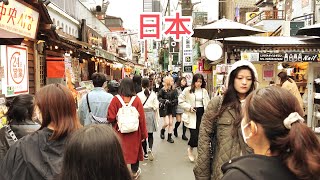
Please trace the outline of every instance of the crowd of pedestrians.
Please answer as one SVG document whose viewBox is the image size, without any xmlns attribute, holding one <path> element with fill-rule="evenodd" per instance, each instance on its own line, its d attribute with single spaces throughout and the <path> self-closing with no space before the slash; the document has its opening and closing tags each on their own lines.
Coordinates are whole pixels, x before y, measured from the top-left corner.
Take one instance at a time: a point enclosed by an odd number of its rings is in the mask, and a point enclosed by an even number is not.
<svg viewBox="0 0 320 180">
<path fill-rule="evenodd" d="M 257 179 L 277 179 L 318 180 L 320 176 L 320 144 L 315 134 L 305 125 L 300 100 L 295 97 L 292 92 L 285 89 L 291 82 L 289 78 L 279 73 L 282 87 L 272 86 L 258 89 L 258 74 L 253 64 L 247 61 L 237 61 L 232 66 L 227 76 L 223 94 L 210 98 L 206 86 L 206 81 L 202 74 L 194 74 L 189 87 L 185 76 L 169 74 L 153 74 L 147 77 L 135 75 L 123 79 L 119 82 L 114 80 L 107 82 L 104 74 L 94 73 L 91 78 L 94 86 L 93 90 L 83 96 L 77 109 L 71 90 L 61 84 L 51 84 L 40 89 L 35 95 L 20 95 L 7 102 L 8 110 L 6 115 L 9 124 L 0 129 L 0 180 L 33 179 L 82 180 L 90 179 L 101 180 L 106 179 L 121 180 L 139 179 L 141 172 L 140 161 L 158 159 L 154 151 L 154 136 L 158 135 L 165 143 L 174 144 L 174 137 L 179 138 L 178 129 L 182 124 L 182 140 L 186 140 L 186 154 L 191 162 L 195 162 L 194 173 L 197 180 L 236 179 L 242 180 Z M 190 132 L 187 138 L 187 128 Z"/>
</svg>

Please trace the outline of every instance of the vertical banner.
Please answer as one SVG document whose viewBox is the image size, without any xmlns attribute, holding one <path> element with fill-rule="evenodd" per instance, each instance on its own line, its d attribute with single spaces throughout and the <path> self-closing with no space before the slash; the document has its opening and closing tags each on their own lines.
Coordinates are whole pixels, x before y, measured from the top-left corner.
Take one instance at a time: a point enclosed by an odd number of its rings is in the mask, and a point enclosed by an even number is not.
<svg viewBox="0 0 320 180">
<path fill-rule="evenodd" d="M 6 96 L 7 97 L 15 96 L 21 94 L 25 94 L 29 93 L 29 88 L 28 65 L 28 56 L 27 47 L 23 46 L 2 46 L 1 57 L 1 64 L 4 68 L 4 74 L 5 78 L 3 78 L 2 85 L 2 91 Z"/>
<path fill-rule="evenodd" d="M 190 37 L 183 37 L 183 68 L 184 72 L 192 72 L 192 67 L 193 63 L 192 56 L 192 38 Z"/>
</svg>

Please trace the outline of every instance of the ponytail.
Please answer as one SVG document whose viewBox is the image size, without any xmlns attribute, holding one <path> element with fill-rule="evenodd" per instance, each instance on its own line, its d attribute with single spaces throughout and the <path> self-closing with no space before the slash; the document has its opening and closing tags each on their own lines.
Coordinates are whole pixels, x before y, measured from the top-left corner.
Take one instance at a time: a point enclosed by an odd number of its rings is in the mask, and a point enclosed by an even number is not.
<svg viewBox="0 0 320 180">
<path fill-rule="evenodd" d="M 150 94 L 150 92 L 148 88 L 145 88 L 144 93 L 146 96 L 147 98 Z"/>
<path fill-rule="evenodd" d="M 295 174 L 299 179 L 304 180 L 317 180 L 320 176 L 320 144 L 318 139 L 312 130 L 303 123 L 299 122 L 294 122 L 292 126 L 288 133 L 285 137 L 280 137 L 274 140 L 271 145 L 270 149 L 279 154 L 280 157 L 289 170 Z"/>
</svg>

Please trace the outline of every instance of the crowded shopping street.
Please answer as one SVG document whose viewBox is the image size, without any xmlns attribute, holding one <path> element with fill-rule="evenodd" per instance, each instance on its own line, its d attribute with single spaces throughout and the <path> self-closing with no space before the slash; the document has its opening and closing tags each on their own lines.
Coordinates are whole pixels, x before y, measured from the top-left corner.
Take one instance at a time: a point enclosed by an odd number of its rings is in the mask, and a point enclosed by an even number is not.
<svg viewBox="0 0 320 180">
<path fill-rule="evenodd" d="M 0 0 L 0 180 L 202 180 L 320 180 L 320 0 Z"/>
</svg>

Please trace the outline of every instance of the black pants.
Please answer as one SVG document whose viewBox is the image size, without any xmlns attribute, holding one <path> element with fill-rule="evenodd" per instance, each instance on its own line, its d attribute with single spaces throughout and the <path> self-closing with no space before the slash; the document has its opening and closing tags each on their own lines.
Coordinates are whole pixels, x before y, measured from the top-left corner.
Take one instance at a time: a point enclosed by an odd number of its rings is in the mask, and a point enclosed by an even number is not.
<svg viewBox="0 0 320 180">
<path fill-rule="evenodd" d="M 199 127 L 200 129 L 201 119 L 202 118 L 204 111 L 204 107 L 199 107 L 194 109 L 196 109 L 196 129 L 193 129 L 189 128 L 190 132 L 190 138 L 188 144 L 191 147 L 197 147 L 198 145 Z"/>
<path fill-rule="evenodd" d="M 153 137 L 153 133 L 148 133 L 148 137 L 147 141 L 148 140 L 149 147 L 152 151 L 153 144 L 153 140 L 154 142 Z M 146 139 L 143 143 L 142 141 L 142 146 L 145 154 L 147 154 L 147 144 Z"/>
<path fill-rule="evenodd" d="M 134 174 L 135 173 L 138 171 L 139 167 L 139 159 L 135 164 L 131 164 L 131 170 Z"/>
</svg>

